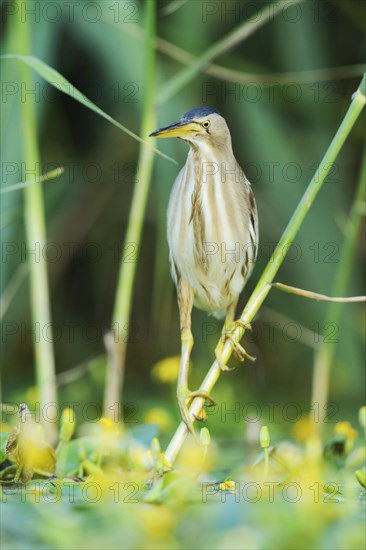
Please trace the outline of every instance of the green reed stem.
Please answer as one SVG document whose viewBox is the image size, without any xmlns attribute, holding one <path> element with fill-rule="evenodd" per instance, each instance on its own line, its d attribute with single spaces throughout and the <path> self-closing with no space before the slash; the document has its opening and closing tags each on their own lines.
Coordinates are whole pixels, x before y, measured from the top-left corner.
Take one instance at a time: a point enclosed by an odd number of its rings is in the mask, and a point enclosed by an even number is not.
<svg viewBox="0 0 366 550">
<path fill-rule="evenodd" d="M 366 183 L 366 155 L 364 155 L 361 170 L 359 181 L 350 213 L 341 255 L 340 261 L 333 285 L 332 291 L 336 294 L 342 294 L 346 292 L 349 279 L 351 275 L 357 244 L 357 239 L 361 226 L 364 214 L 363 203 L 365 199 Z M 319 412 L 319 416 L 314 416 L 314 423 L 315 433 L 320 437 L 324 427 L 324 418 L 326 414 L 326 407 L 329 390 L 330 372 L 334 357 L 337 347 L 337 343 L 329 343 L 323 338 L 314 359 L 314 367 L 312 385 L 311 407 L 316 408 Z M 342 312 L 342 303 L 330 303 L 327 308 L 324 327 L 329 323 L 334 323 L 339 324 Z"/>
<path fill-rule="evenodd" d="M 113 339 L 108 337 L 107 352 L 109 357 L 104 400 L 104 415 L 111 416 L 116 404 L 120 403 L 122 390 L 128 333 L 134 283 L 136 271 L 136 257 L 131 261 L 127 261 L 123 253 L 122 255 L 112 321 Z M 133 250 L 139 252 L 142 230 L 153 166 L 154 152 L 152 146 L 144 142 L 141 146 L 138 162 L 135 187 L 133 195 L 124 246 L 124 250 L 127 254 Z M 145 5 L 145 60 L 144 64 L 145 79 L 141 134 L 145 139 L 155 126 L 154 100 L 155 96 L 154 84 L 155 80 L 155 51 L 154 47 L 155 35 L 155 0 L 149 0 Z"/>
<path fill-rule="evenodd" d="M 271 288 L 271 284 L 286 255 L 317 195 L 324 183 L 326 178 L 345 141 L 366 103 L 366 73 L 363 78 L 357 91 L 353 96 L 348 110 L 339 128 L 286 228 L 278 244 L 264 270 L 261 277 L 247 303 L 239 319 L 245 324 L 250 323 L 265 299 Z M 176 431 L 165 453 L 168 461 L 172 465 L 180 450 L 188 433 L 185 422 L 181 422 Z M 216 360 L 208 372 L 199 389 L 202 393 L 210 394 L 222 371 Z M 204 403 L 204 398 L 195 398 L 190 408 L 190 413 L 193 423 L 200 412 Z M 222 353 L 222 359 L 225 364 L 232 354 L 232 346 L 227 340 Z M 238 342 L 243 336 L 245 331 L 243 327 L 238 326 L 233 333 L 233 338 Z"/>
<path fill-rule="evenodd" d="M 57 396 L 54 352 L 52 342 L 52 330 L 50 302 L 46 261 L 41 254 L 34 253 L 35 249 L 42 250 L 46 243 L 46 229 L 42 187 L 41 183 L 36 183 L 24 188 L 24 217 L 27 247 L 29 251 L 28 258 L 30 277 L 31 316 L 35 330 L 41 331 L 47 326 L 47 339 L 33 337 L 36 369 L 36 380 L 41 410 L 48 404 L 57 402 Z M 40 170 L 39 153 L 37 139 L 37 127 L 35 103 L 32 99 L 21 102 L 22 117 L 23 159 L 27 171 L 34 174 L 36 178 L 40 177 Z M 19 48 L 25 56 L 30 52 L 30 42 L 28 25 L 18 15 L 13 17 Z M 19 70 L 20 78 L 27 89 L 31 89 L 33 84 L 31 71 L 26 65 L 22 65 Z M 53 422 L 45 421 L 45 415 L 41 414 L 42 419 L 47 438 L 52 442 L 56 437 L 56 426 Z M 18 14 L 22 13 L 19 6 Z"/>
</svg>

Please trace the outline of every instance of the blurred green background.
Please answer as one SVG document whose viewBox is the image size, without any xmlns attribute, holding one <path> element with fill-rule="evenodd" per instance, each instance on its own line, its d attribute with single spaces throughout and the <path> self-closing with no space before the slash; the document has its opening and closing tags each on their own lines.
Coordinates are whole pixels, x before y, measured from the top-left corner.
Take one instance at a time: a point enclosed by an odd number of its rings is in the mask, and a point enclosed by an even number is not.
<svg viewBox="0 0 366 550">
<path fill-rule="evenodd" d="M 365 4 L 359 0 L 287 2 L 282 12 L 213 63 L 247 75 L 247 83 L 230 82 L 201 73 L 172 97 L 156 107 L 158 127 L 174 121 L 191 108 L 204 104 L 220 109 L 231 130 L 235 155 L 253 185 L 259 212 L 261 252 L 253 274 L 242 295 L 243 306 L 342 119 L 361 78 L 365 49 Z M 36 102 L 42 174 L 59 165 L 65 174 L 43 186 L 49 248 L 39 251 L 47 255 L 60 404 L 69 401 L 102 405 L 105 374 L 103 335 L 110 327 L 120 261 L 135 182 L 139 143 L 34 74 L 34 94 L 21 85 L 17 60 L 2 61 L 2 185 L 6 186 L 33 178 L 29 168 L 22 164 L 20 102 Z M 276 417 L 281 432 L 290 433 L 292 425 L 280 411 L 293 401 L 303 415 L 310 407 L 314 349 L 324 333 L 336 348 L 331 378 L 330 399 L 335 405 L 334 419 L 354 418 L 364 399 L 363 341 L 364 321 L 362 305 L 348 304 L 342 308 L 341 323 L 324 326 L 327 305 L 272 291 L 254 322 L 254 334 L 246 336 L 248 350 L 258 356 L 256 364 L 243 365 L 222 377 L 214 393 L 219 403 L 256 403 L 268 421 L 268 403 L 280 403 Z M 81 2 L 74 4 L 27 1 L 25 15 L 30 31 L 31 54 L 52 66 L 106 112 L 139 135 L 145 93 L 142 25 L 146 2 Z M 187 144 L 171 139 L 157 145 L 178 162 L 179 166 L 156 156 L 141 244 L 130 243 L 125 260 L 137 261 L 123 397 L 126 408 L 135 406 L 134 420 L 142 421 L 150 407 L 163 407 L 175 422 L 178 418 L 173 385 L 165 384 L 150 375 L 156 361 L 179 354 L 179 326 L 175 292 L 169 273 L 166 234 L 166 208 L 172 184 L 187 155 Z M 341 255 L 347 220 L 360 173 L 364 141 L 364 120 L 358 120 L 279 273 L 278 281 L 322 293 L 330 293 Z M 1 292 L 14 291 L 3 321 L 2 358 L 3 402 L 36 401 L 33 342 L 29 289 L 25 267 L 28 256 L 25 243 L 22 190 L 1 195 L 3 252 Z M 269 2 L 157 1 L 157 36 L 197 57 Z M 195 309 L 193 315 L 194 350 L 191 388 L 197 388 L 213 359 L 213 350 L 220 333 L 220 323 Z M 185 66 L 165 53 L 157 51 L 156 97 L 163 93 L 169 83 Z M 17 53 L 17 38 L 10 32 L 14 3 L 1 1 L 2 53 Z M 346 295 L 363 294 L 364 240 L 359 240 Z M 216 416 L 209 429 L 226 438 L 243 431 L 243 424 Z"/>
<path fill-rule="evenodd" d="M 166 210 L 172 184 L 187 155 L 187 144 L 174 139 L 153 144 L 179 163 L 155 156 L 141 242 L 125 242 L 136 178 L 141 144 L 29 70 L 33 83 L 25 82 L 25 65 L 14 59 L 1 59 L 1 136 L 2 190 L 63 166 L 63 176 L 42 184 L 48 244 L 29 252 L 25 237 L 32 227 L 31 188 L 1 193 L 2 414 L 0 480 L 4 548 L 210 548 L 225 549 L 364 548 L 365 454 L 362 432 L 365 425 L 364 390 L 364 309 L 361 303 L 345 304 L 340 308 L 272 290 L 253 322 L 253 333 L 245 334 L 245 346 L 258 359 L 253 365 L 229 360 L 235 371 L 223 374 L 212 392 L 219 406 L 206 411 L 212 446 L 198 446 L 189 440 L 178 458 L 176 471 L 163 474 L 156 434 L 164 450 L 179 420 L 175 396 L 175 379 L 180 343 L 178 309 L 169 270 L 166 236 Z M 312 0 L 275 2 L 276 8 L 264 1 L 146 0 L 53 2 L 32 0 L 0 1 L 1 54 L 30 54 L 51 66 L 110 116 L 143 138 L 159 126 L 174 122 L 194 106 L 209 105 L 221 110 L 231 130 L 235 155 L 253 185 L 259 211 L 260 255 L 240 302 L 242 309 L 345 114 L 365 70 L 365 3 L 360 0 Z M 342 275 L 341 294 L 351 296 L 364 294 L 364 200 L 354 201 L 364 163 L 364 114 L 358 119 L 275 280 L 319 293 L 336 294 L 335 281 Z M 10 463 L 4 449 L 17 414 L 8 405 L 26 402 L 33 413 L 41 397 L 36 382 L 35 347 L 47 342 L 53 346 L 60 411 L 70 402 L 77 415 L 77 437 L 58 448 L 56 479 L 33 479 L 25 485 L 11 483 L 16 466 Z M 136 262 L 131 315 L 121 330 L 128 341 L 122 401 L 127 430 L 104 419 L 96 422 L 102 412 L 107 366 L 103 337 L 111 326 L 121 263 Z M 197 389 L 211 364 L 222 326 L 214 318 L 194 309 L 191 389 Z M 314 427 L 321 412 L 313 401 L 314 363 L 320 357 L 319 346 L 330 360 L 329 402 L 323 438 L 314 438 Z M 28 267 L 36 268 L 43 257 L 48 273 L 53 335 L 34 321 L 45 316 L 33 305 Z M 172 93 L 187 65 L 215 50 L 213 65 L 202 64 L 196 74 Z M 152 41 L 156 6 L 156 72 L 146 61 L 144 27 Z M 227 50 L 224 39 L 236 28 L 247 28 L 246 20 L 259 27 Z M 263 486 L 259 501 L 243 491 L 265 479 L 276 485 L 275 501 Z M 30 166 L 26 159 L 24 143 L 38 145 L 41 166 Z M 143 109 L 152 93 L 156 99 L 154 125 Z M 345 268 L 341 261 L 346 240 L 353 251 Z M 267 423 L 271 439 L 264 445 L 258 430 Z M 92 485 L 103 494 L 99 500 L 85 490 Z M 279 10 L 265 22 L 259 10 Z M 283 490 L 300 488 L 300 500 Z M 123 289 L 122 305 L 129 301 L 127 286 Z M 151 490 L 146 478 L 153 476 L 156 483 Z M 32 108 L 36 111 L 37 123 L 31 121 Z M 327 393 L 327 381 L 319 387 Z"/>
</svg>

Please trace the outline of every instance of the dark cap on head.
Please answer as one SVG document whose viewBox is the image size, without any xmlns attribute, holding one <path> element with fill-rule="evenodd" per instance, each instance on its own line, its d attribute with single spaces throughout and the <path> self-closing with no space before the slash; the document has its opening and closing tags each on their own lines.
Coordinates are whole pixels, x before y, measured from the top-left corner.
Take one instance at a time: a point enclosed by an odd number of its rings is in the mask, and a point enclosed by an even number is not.
<svg viewBox="0 0 366 550">
<path fill-rule="evenodd" d="M 216 109 L 211 107 L 208 107 L 204 106 L 206 107 L 201 107 L 195 108 L 189 111 L 182 116 L 180 120 L 183 121 L 191 120 L 197 118 L 201 118 L 207 116 L 211 114 L 219 114 L 221 117 L 221 113 Z"/>
</svg>

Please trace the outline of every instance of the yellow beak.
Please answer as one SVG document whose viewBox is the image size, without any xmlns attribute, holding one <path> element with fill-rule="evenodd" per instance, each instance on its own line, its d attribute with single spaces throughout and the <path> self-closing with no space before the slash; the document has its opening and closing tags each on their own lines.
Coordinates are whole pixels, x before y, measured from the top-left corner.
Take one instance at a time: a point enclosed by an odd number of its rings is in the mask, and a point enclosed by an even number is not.
<svg viewBox="0 0 366 550">
<path fill-rule="evenodd" d="M 169 138 L 174 137 L 183 138 L 203 133 L 202 129 L 200 124 L 196 122 L 191 121 L 189 122 L 178 122 L 165 127 L 159 129 L 151 133 L 149 137 Z"/>
</svg>

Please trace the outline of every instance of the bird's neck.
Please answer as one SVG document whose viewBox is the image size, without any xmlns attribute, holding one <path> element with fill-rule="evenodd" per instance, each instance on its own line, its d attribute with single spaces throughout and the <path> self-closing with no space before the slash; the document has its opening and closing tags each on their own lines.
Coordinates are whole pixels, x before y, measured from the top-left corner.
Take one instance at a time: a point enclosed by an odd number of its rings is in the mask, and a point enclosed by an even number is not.
<svg viewBox="0 0 366 550">
<path fill-rule="evenodd" d="M 233 173 L 238 168 L 240 169 L 232 151 L 231 144 L 227 147 L 219 147 L 214 149 L 205 143 L 192 144 L 190 149 L 188 161 L 192 163 L 194 167 L 196 182 L 205 183 L 210 175 L 216 175 L 215 180 L 219 180 L 223 181 L 223 178 L 217 176 L 222 172 Z"/>
</svg>

